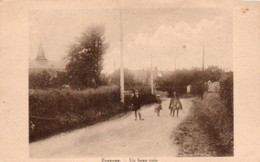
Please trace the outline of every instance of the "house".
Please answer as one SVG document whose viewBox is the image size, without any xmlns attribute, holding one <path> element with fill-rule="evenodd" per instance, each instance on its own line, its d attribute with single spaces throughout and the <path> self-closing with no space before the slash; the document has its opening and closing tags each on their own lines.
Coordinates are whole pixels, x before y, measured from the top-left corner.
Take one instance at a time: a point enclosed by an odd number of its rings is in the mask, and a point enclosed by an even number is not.
<svg viewBox="0 0 260 162">
<path fill-rule="evenodd" d="M 207 88 L 208 92 L 219 92 L 220 90 L 220 82 L 218 81 L 213 82 L 209 81 L 207 83 Z"/>
<path fill-rule="evenodd" d="M 191 93 L 191 84 L 190 84 L 188 85 L 187 86 L 187 93 Z"/>
</svg>

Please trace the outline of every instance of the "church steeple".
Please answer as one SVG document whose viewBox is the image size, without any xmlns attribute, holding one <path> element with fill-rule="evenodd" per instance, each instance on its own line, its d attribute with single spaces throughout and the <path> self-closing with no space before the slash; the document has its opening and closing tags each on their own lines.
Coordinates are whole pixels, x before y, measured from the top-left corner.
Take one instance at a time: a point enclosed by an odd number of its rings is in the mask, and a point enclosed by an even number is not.
<svg viewBox="0 0 260 162">
<path fill-rule="evenodd" d="M 40 43 L 37 56 L 36 59 L 37 60 L 46 60 L 47 62 L 47 59 L 46 59 L 44 51 L 42 46 L 42 42 L 40 42 Z"/>
</svg>

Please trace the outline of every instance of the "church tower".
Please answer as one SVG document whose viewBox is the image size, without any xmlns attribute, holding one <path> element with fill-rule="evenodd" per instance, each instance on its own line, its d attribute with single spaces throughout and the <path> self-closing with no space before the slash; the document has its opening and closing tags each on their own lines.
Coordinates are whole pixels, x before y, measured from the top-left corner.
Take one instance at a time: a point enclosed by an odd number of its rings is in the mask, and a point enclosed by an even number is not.
<svg viewBox="0 0 260 162">
<path fill-rule="evenodd" d="M 37 56 L 35 60 L 39 60 L 46 61 L 48 60 L 46 59 L 44 51 L 42 46 L 42 42 L 40 42 L 40 43 Z"/>
</svg>

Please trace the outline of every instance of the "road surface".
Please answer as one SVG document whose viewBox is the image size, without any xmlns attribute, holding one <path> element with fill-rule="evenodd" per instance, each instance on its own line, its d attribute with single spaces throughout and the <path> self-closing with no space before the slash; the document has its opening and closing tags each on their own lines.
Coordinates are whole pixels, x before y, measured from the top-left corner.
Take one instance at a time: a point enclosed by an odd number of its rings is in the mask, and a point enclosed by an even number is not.
<svg viewBox="0 0 260 162">
<path fill-rule="evenodd" d="M 49 138 L 47 139 L 31 143 L 29 147 L 30 149 L 30 156 L 33 158 L 49 158 L 54 157 L 58 158 L 81 157 L 110 157 L 114 156 L 121 157 L 127 156 L 152 157 L 172 157 L 177 155 L 177 146 L 173 144 L 173 140 L 171 137 L 173 131 L 184 118 L 187 114 L 191 105 L 191 99 L 181 99 L 183 106 L 183 110 L 180 111 L 179 118 L 170 116 L 168 107 L 170 99 L 165 99 L 163 102 L 163 108 L 159 118 L 154 111 L 154 106 L 152 105 L 143 107 L 141 112 L 144 119 L 144 121 L 134 120 L 134 113 L 131 112 L 124 116 L 100 123 L 67 133 L 63 133 Z"/>
</svg>

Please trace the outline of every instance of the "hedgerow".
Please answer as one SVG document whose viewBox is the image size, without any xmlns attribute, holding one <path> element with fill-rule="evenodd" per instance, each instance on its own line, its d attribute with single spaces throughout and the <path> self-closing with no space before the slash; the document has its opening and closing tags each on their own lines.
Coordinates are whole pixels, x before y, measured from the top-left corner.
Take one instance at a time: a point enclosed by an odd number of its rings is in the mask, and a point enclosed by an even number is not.
<svg viewBox="0 0 260 162">
<path fill-rule="evenodd" d="M 126 94 L 126 100 L 125 105 L 121 104 L 120 99 L 120 92 L 118 86 L 105 86 L 95 89 L 87 89 L 82 91 L 70 90 L 49 89 L 47 90 L 29 90 L 29 112 L 30 136 L 29 140 L 34 141 L 57 133 L 62 132 L 92 124 L 106 119 L 115 115 L 116 114 L 124 112 L 129 111 L 129 106 L 131 103 L 131 96 Z M 143 104 L 150 103 L 154 101 L 154 96 L 149 94 L 145 91 L 140 90 L 140 95 L 143 99 Z"/>
<path fill-rule="evenodd" d="M 190 110 L 190 113 L 187 117 L 178 127 L 174 132 L 174 142 L 179 145 L 180 145 L 178 155 L 181 156 L 233 156 L 233 116 L 230 115 L 228 110 L 226 106 L 222 101 L 217 93 L 206 93 L 203 101 L 197 98 L 193 100 L 193 105 Z"/>
</svg>

